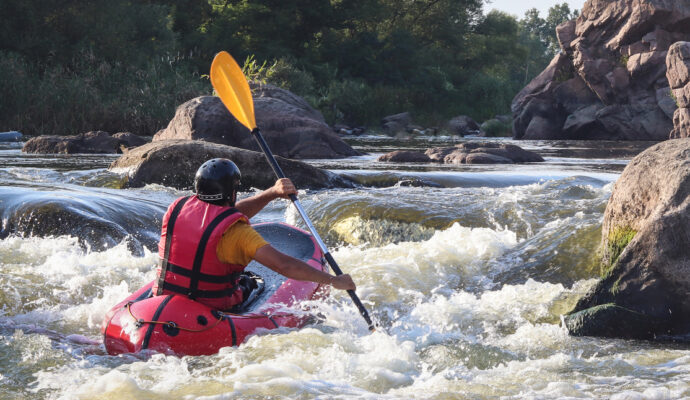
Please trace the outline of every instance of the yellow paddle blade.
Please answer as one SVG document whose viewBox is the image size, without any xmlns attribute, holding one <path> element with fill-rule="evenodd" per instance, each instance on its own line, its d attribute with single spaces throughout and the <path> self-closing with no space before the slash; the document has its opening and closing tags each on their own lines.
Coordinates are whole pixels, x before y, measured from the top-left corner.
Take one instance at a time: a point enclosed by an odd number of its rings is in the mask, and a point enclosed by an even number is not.
<svg viewBox="0 0 690 400">
<path fill-rule="evenodd" d="M 211 66 L 210 77 L 212 85 L 221 99 L 223 103 L 234 117 L 251 131 L 256 127 L 253 98 L 247 81 L 241 69 L 235 60 L 231 57 L 229 53 L 222 51 L 215 56 Z"/>
</svg>

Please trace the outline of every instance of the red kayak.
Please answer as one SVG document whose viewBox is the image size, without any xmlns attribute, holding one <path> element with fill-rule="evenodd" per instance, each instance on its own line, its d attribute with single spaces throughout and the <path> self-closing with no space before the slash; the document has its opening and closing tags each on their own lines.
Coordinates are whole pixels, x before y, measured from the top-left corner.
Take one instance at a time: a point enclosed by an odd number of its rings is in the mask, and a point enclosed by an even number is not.
<svg viewBox="0 0 690 400">
<path fill-rule="evenodd" d="M 109 354 L 135 353 L 145 349 L 163 353 L 182 355 L 205 355 L 217 353 L 220 348 L 239 345 L 250 335 L 260 329 L 274 329 L 280 327 L 299 328 L 308 322 L 308 316 L 304 312 L 290 307 L 301 301 L 317 299 L 327 295 L 327 288 L 315 283 L 288 279 L 254 261 L 246 269 L 254 275 L 259 287 L 242 306 L 232 313 L 218 311 L 180 295 L 151 296 L 152 281 L 115 306 L 106 314 L 102 327 L 105 347 Z M 264 223 L 253 226 L 272 246 L 284 253 L 302 260 L 316 269 L 328 272 L 321 251 L 311 235 L 303 230 L 281 223 Z"/>
</svg>

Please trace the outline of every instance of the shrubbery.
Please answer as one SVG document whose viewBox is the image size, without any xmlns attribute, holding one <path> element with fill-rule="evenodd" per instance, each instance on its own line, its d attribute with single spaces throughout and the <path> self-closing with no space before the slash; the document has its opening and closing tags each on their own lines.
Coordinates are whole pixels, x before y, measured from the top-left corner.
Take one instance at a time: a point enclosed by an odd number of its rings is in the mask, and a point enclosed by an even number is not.
<svg viewBox="0 0 690 400">
<path fill-rule="evenodd" d="M 18 129 L 26 134 L 70 134 L 97 129 L 114 132 L 128 130 L 138 134 L 152 134 L 165 125 L 173 115 L 176 106 L 196 96 L 212 92 L 206 76 L 213 56 L 220 50 L 228 50 L 243 66 L 250 78 L 270 82 L 302 96 L 323 113 L 329 123 L 341 122 L 353 125 L 375 125 L 385 115 L 407 111 L 414 113 L 416 122 L 432 125 L 464 113 L 480 120 L 508 112 L 512 97 L 545 67 L 554 52 L 554 24 L 573 16 L 565 4 L 553 7 L 545 21 L 533 9 L 521 20 L 501 12 L 482 13 L 483 0 L 443 0 L 431 2 L 412 2 L 405 0 L 363 0 L 340 2 L 313 0 L 262 0 L 226 1 L 153 0 L 149 1 L 106 0 L 45 2 L 38 0 L 2 0 L 0 10 L 0 130 Z"/>
</svg>

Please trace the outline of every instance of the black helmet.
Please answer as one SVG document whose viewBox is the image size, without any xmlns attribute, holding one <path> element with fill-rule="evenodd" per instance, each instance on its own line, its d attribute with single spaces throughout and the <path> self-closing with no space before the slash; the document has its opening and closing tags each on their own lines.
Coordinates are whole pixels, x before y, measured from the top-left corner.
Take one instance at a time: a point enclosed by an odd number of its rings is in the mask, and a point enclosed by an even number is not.
<svg viewBox="0 0 690 400">
<path fill-rule="evenodd" d="M 195 192 L 200 200 L 217 205 L 223 205 L 227 202 L 234 208 L 236 197 L 236 192 L 240 184 L 241 175 L 239 169 L 232 161 L 222 158 L 216 158 L 207 161 L 199 167 L 196 173 L 194 183 Z"/>
</svg>

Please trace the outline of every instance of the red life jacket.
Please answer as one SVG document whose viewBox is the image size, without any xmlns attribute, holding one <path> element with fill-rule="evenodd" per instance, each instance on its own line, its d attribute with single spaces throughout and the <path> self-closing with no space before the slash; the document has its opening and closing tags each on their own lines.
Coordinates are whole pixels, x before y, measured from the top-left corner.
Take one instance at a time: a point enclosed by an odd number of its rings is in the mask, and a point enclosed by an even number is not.
<svg viewBox="0 0 690 400">
<path fill-rule="evenodd" d="M 161 238 L 159 244 L 159 264 L 157 280 L 152 289 L 154 295 L 180 294 L 217 309 L 223 310 L 242 302 L 242 290 L 238 288 L 239 276 L 246 266 L 221 262 L 217 257 L 216 248 L 223 234 L 231 225 L 240 220 L 249 223 L 247 217 L 234 208 L 213 205 L 200 200 L 195 196 L 179 198 L 170 205 L 163 218 Z"/>
</svg>

